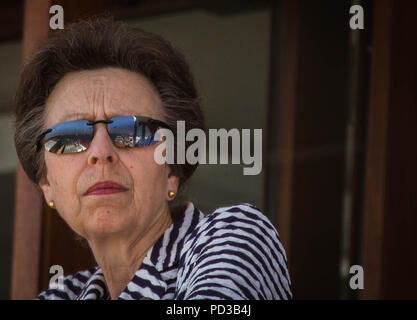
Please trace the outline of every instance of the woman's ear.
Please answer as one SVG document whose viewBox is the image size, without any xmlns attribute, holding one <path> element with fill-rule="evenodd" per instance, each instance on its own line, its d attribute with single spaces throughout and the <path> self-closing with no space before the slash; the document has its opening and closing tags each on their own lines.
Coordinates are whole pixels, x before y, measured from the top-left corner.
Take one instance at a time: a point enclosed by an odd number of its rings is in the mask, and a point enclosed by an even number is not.
<svg viewBox="0 0 417 320">
<path fill-rule="evenodd" d="M 44 173 L 39 181 L 39 183 L 38 184 L 42 191 L 45 199 L 47 203 L 53 201 L 52 191 L 50 185 L 48 178 L 46 173 Z"/>
<path fill-rule="evenodd" d="M 172 169 L 170 168 L 169 167 L 169 172 L 167 180 L 167 184 L 166 197 L 168 201 L 174 200 L 175 196 L 174 194 L 174 197 L 169 197 L 168 193 L 171 191 L 175 192 L 176 195 L 177 194 L 179 185 L 179 178 L 175 175 L 172 173 Z"/>
</svg>

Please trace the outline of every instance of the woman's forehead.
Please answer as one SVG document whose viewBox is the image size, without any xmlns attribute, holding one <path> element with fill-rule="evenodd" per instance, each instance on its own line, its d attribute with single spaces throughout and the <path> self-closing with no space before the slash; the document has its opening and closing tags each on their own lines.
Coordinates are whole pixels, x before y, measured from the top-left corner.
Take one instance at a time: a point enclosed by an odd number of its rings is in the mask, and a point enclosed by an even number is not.
<svg viewBox="0 0 417 320">
<path fill-rule="evenodd" d="M 162 104 L 158 93 L 152 84 L 144 77 L 136 73 L 127 70 L 115 68 L 108 68 L 104 69 L 75 72 L 67 75 L 59 81 L 47 99 L 45 116 L 46 126 L 65 121 L 81 119 L 94 120 L 98 118 L 110 118 L 119 115 L 139 115 L 146 116 L 162 120 Z"/>
</svg>

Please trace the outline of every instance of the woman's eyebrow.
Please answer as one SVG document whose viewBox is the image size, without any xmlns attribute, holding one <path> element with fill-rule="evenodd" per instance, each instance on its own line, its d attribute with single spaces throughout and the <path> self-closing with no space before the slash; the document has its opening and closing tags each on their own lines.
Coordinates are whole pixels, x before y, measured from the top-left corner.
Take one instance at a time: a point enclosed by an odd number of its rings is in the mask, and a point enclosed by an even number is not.
<svg viewBox="0 0 417 320">
<path fill-rule="evenodd" d="M 78 120 L 90 120 L 92 121 L 97 120 L 88 113 L 77 112 L 75 113 L 70 113 L 63 115 L 65 116 L 60 117 L 58 123 L 67 121 Z M 139 112 L 136 112 L 133 114 L 129 112 L 121 113 L 119 112 L 114 114 L 112 113 L 110 114 L 105 118 L 110 119 L 119 116 L 124 115 L 145 116 L 147 116 Z M 99 120 L 103 120 L 105 119 L 101 119 Z"/>
<path fill-rule="evenodd" d="M 86 113 L 69 113 L 59 118 L 59 122 L 69 121 L 74 120 L 90 120 L 90 118 L 92 118 L 90 114 Z"/>
</svg>

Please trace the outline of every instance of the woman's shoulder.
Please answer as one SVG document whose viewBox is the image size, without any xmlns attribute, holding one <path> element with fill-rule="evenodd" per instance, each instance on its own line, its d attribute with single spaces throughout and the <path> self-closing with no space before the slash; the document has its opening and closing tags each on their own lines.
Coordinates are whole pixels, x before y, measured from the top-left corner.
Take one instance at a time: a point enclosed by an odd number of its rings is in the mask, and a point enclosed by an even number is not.
<svg viewBox="0 0 417 320">
<path fill-rule="evenodd" d="M 219 237 L 226 239 L 230 237 L 234 238 L 238 237 L 242 240 L 247 239 L 254 239 L 268 245 L 277 245 L 282 253 L 285 260 L 286 260 L 285 250 L 283 249 L 279 235 L 277 230 L 266 215 L 259 209 L 255 206 L 249 203 L 240 203 L 235 205 L 220 207 L 208 214 L 202 219 L 198 223 L 193 231 L 186 240 L 186 250 L 191 246 L 195 246 L 200 243 L 207 244 Z"/>
<path fill-rule="evenodd" d="M 36 299 L 39 300 L 73 300 L 77 298 L 89 280 L 94 274 L 98 270 L 98 266 L 96 266 L 91 268 L 68 275 L 62 278 L 62 280 L 59 279 L 55 282 L 50 284 L 49 288 L 38 295 Z"/>
<path fill-rule="evenodd" d="M 264 223 L 270 224 L 269 220 L 263 212 L 255 206 L 249 203 L 234 204 L 236 205 L 226 206 L 220 207 L 216 209 L 210 214 L 206 217 L 213 219 L 220 219 L 224 217 L 233 217 L 236 219 L 242 219 L 249 218 L 254 219 L 257 221 L 261 221 Z"/>
<path fill-rule="evenodd" d="M 230 206 L 218 208 L 201 220 L 187 240 L 182 250 L 181 269 L 179 273 L 179 281 L 178 298 L 183 299 L 201 298 L 206 299 L 216 298 L 233 299 L 288 299 L 292 297 L 290 286 L 290 280 L 285 251 L 281 243 L 277 230 L 267 217 L 256 207 L 247 203 L 243 203 Z"/>
<path fill-rule="evenodd" d="M 257 207 L 249 203 L 240 203 L 235 205 L 220 207 L 216 209 L 211 213 L 205 216 L 196 227 L 193 235 L 198 236 L 204 234 L 212 234 L 216 231 L 230 229 L 230 230 L 239 229 L 242 235 L 252 236 L 261 231 L 265 235 L 269 236 L 280 242 L 279 235 L 277 230 L 266 215 Z"/>
</svg>

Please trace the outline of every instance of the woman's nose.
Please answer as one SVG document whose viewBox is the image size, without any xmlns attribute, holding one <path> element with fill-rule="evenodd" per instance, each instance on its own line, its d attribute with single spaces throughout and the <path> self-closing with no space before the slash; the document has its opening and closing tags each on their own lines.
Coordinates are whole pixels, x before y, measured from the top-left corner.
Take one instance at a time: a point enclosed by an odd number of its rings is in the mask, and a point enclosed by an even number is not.
<svg viewBox="0 0 417 320">
<path fill-rule="evenodd" d="M 88 149 L 89 152 L 88 157 L 88 165 L 105 164 L 112 164 L 116 163 L 119 159 L 116 149 L 108 134 L 105 123 L 98 123 L 94 125 L 94 136 L 92 140 Z"/>
</svg>

